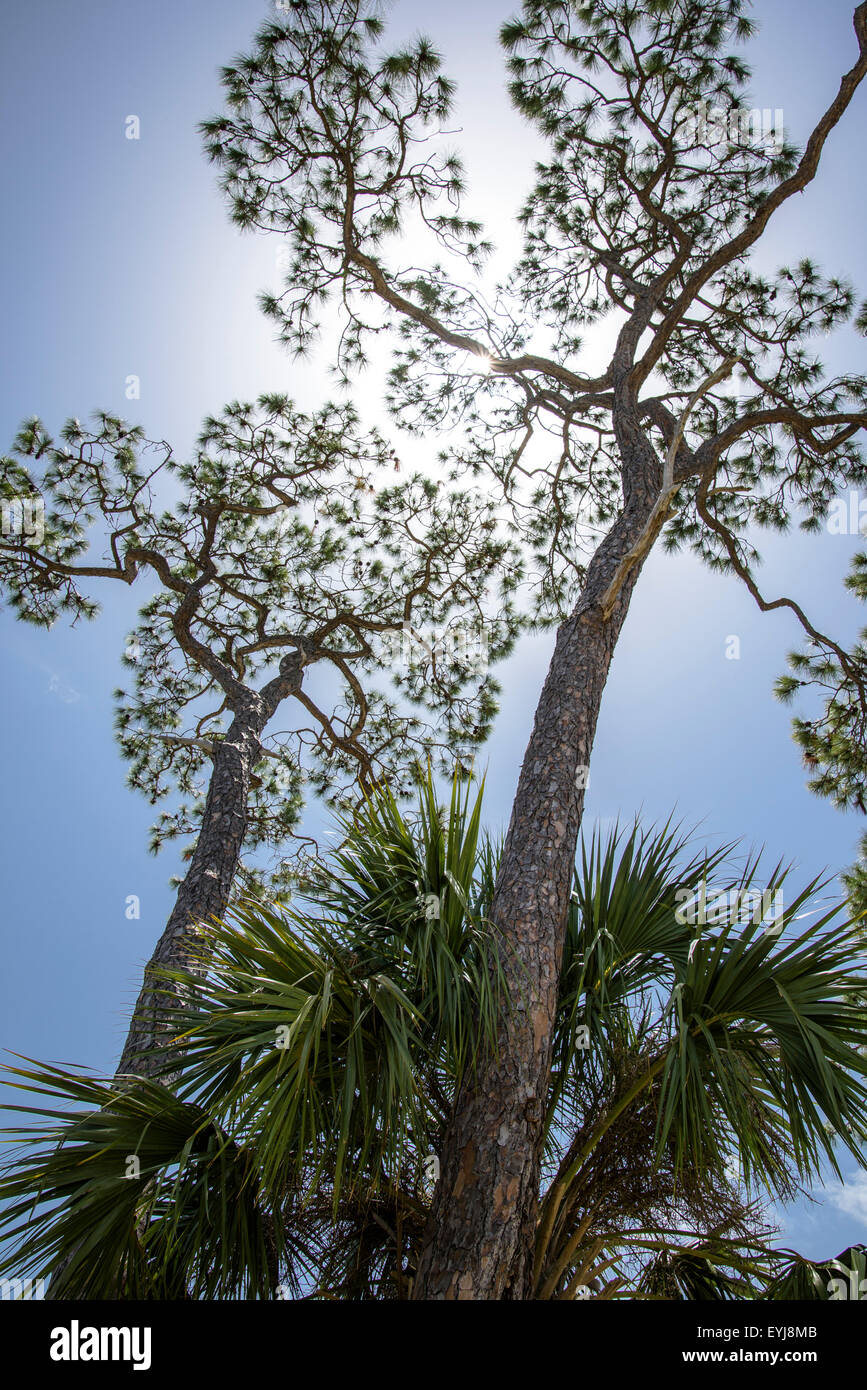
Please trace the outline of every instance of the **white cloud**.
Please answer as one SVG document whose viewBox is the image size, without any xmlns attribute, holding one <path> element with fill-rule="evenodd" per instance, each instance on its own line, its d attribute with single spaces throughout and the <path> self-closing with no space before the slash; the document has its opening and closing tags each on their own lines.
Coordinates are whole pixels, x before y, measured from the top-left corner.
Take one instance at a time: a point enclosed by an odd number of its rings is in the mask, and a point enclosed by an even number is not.
<svg viewBox="0 0 867 1390">
<path fill-rule="evenodd" d="M 80 698 L 80 693 L 71 686 L 62 681 L 57 673 L 52 673 L 48 684 L 47 691 L 58 696 L 64 703 L 69 704 L 77 702 Z"/>
<path fill-rule="evenodd" d="M 834 1207 L 860 1222 L 867 1228 L 867 1173 L 852 1173 L 844 1183 L 816 1190 L 814 1196 L 823 1195 Z"/>
</svg>

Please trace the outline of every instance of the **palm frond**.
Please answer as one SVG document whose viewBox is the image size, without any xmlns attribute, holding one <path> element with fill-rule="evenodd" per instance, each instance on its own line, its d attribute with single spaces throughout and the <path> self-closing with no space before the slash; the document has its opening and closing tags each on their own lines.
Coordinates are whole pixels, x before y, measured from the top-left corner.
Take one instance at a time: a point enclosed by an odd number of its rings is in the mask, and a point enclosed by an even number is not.
<svg viewBox="0 0 867 1390">
<path fill-rule="evenodd" d="M 3 1131 L 24 1147 L 0 1180 L 7 1239 L 21 1241 L 0 1268 L 31 1271 L 40 1278 L 58 1270 L 53 1296 L 93 1298 L 263 1297 L 280 1259 L 281 1234 L 270 1230 L 260 1196 L 255 1155 L 225 1132 L 202 1106 L 182 1101 L 157 1082 L 143 1078 L 106 1079 L 85 1076 L 61 1067 L 34 1064 L 32 1068 L 7 1068 L 15 1086 L 37 1096 L 63 1101 L 65 1109 L 18 1105 L 9 1108 L 42 1117 L 47 1123 Z"/>
</svg>

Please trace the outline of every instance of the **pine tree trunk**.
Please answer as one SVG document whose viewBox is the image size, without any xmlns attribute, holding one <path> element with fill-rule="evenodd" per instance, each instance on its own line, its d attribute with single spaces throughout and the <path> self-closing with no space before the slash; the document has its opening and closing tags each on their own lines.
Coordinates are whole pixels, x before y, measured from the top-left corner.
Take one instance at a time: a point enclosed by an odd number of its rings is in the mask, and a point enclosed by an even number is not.
<svg viewBox="0 0 867 1390">
<path fill-rule="evenodd" d="M 231 703 L 234 717 L 224 739 L 218 742 L 213 755 L 213 768 L 200 830 L 187 875 L 181 885 L 173 911 L 149 961 L 116 1074 L 152 1075 L 164 1067 L 167 1027 L 160 1014 L 180 997 L 156 973 L 163 968 L 196 968 L 189 955 L 198 938 L 197 924 L 224 913 L 240 860 L 248 819 L 248 800 L 253 770 L 261 755 L 261 735 L 283 700 L 300 688 L 308 655 L 301 643 L 280 660 L 279 671 L 259 692 L 235 683 Z M 169 1073 L 163 1072 L 162 1080 L 170 1079 Z"/>
<path fill-rule="evenodd" d="M 252 770 L 261 752 L 257 728 L 261 721 L 252 709 L 234 717 L 225 739 L 218 744 L 201 827 L 187 875 L 179 889 L 175 907 L 147 965 L 116 1075 L 153 1076 L 171 1054 L 165 1043 L 170 1030 L 160 1016 L 169 1003 L 179 1003 L 181 991 L 170 986 L 155 973 L 159 967 L 190 968 L 189 951 L 197 939 L 196 923 L 224 912 L 238 865 L 247 822 L 247 800 Z M 62 1292 L 63 1277 L 75 1251 L 56 1265 L 45 1296 L 52 1301 L 77 1294 Z M 172 1076 L 164 1072 L 160 1079 L 169 1082 Z"/>
<path fill-rule="evenodd" d="M 174 988 L 167 997 L 167 983 L 157 975 L 160 968 L 190 968 L 190 951 L 197 939 L 196 923 L 224 913 L 238 866 L 247 825 L 247 807 L 252 771 L 260 756 L 261 721 L 252 710 L 236 715 L 224 739 L 216 745 L 210 782 L 200 829 L 188 871 L 180 887 L 172 913 L 148 963 L 116 1074 L 152 1075 L 165 1059 L 164 1046 L 159 1055 L 153 1052 L 165 1038 L 166 1026 L 160 1022 L 160 1012 L 180 997 Z"/>
<path fill-rule="evenodd" d="M 235 688 L 234 717 L 224 740 L 219 741 L 213 753 L 213 768 L 200 830 L 187 875 L 181 884 L 173 911 L 147 965 L 116 1075 L 154 1076 L 159 1066 L 163 1083 L 172 1081 L 170 1072 L 162 1070 L 170 1051 L 166 1045 L 171 1033 L 160 1013 L 180 995 L 154 973 L 161 967 L 196 968 L 188 956 L 198 937 L 197 923 L 224 913 L 239 862 L 248 820 L 248 800 L 253 770 L 261 755 L 261 735 L 283 699 L 300 687 L 307 655 L 301 647 L 282 659 L 278 674 L 260 692 Z M 45 1297 L 51 1301 L 62 1297 L 63 1275 L 73 1256 L 73 1251 L 55 1267 Z"/>
<path fill-rule="evenodd" d="M 475 1074 L 467 1073 L 457 1099 L 440 1156 L 441 1171 L 413 1290 L 413 1299 L 530 1299 L 543 1124 L 560 968 L 577 841 L 583 809 L 584 787 L 603 692 L 614 651 L 641 566 L 640 559 L 626 577 L 609 617 L 604 620 L 599 604 L 621 560 L 641 536 L 657 496 L 660 471 L 654 466 L 642 469 L 621 514 L 590 563 L 582 595 L 569 619 L 561 626 L 522 768 L 490 913 L 501 940 L 513 1008 L 501 1021 L 498 1054 L 481 1058 Z"/>
</svg>

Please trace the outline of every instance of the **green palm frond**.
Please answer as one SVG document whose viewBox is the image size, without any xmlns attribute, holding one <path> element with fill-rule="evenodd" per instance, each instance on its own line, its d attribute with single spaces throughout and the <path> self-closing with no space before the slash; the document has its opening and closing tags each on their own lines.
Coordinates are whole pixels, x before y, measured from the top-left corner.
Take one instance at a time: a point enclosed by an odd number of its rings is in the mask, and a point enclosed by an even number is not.
<svg viewBox="0 0 867 1390">
<path fill-rule="evenodd" d="M 429 1083 L 439 1077 L 452 1087 L 484 1043 L 494 1043 L 503 985 L 493 935 L 477 909 L 479 890 L 475 880 L 482 791 L 473 802 L 455 779 L 448 816 L 440 813 L 430 775 L 421 787 L 417 823 L 411 830 L 388 790 L 377 792 L 343 827 L 346 839 L 327 865 L 321 891 L 307 909 L 261 905 L 238 908 L 210 929 L 201 960 L 205 974 L 173 972 L 172 980 L 183 981 L 187 1007 L 178 1017 L 184 1049 L 180 1094 L 202 1097 L 246 1130 L 256 1130 L 265 1183 L 276 1192 L 311 1168 L 332 1183 L 335 1200 L 357 1180 L 368 1185 L 372 1172 L 389 1181 L 398 1171 L 408 1147 L 424 1153 L 442 1116 Z"/>
<path fill-rule="evenodd" d="M 812 907 L 825 885 L 816 879 L 779 910 L 788 873 L 778 864 L 759 890 L 760 857 L 749 855 L 739 875 L 724 874 L 732 847 L 687 858 L 687 841 L 668 825 L 657 831 L 594 835 L 579 864 L 566 944 L 547 1123 L 546 1168 L 548 1187 L 542 1194 L 536 1253 L 536 1297 L 565 1297 L 585 1261 L 590 1270 L 627 1248 L 630 1217 L 652 1242 L 683 1216 L 697 1232 L 730 1219 L 742 1243 L 755 1225 L 739 1195 L 739 1186 L 790 1199 L 798 1191 L 796 1179 L 817 1176 L 826 1158 L 835 1164 L 832 1126 L 855 1153 L 867 1120 L 864 1059 L 857 1049 L 867 1040 L 862 953 L 856 925 L 841 919 L 842 908 L 816 913 Z M 741 1172 L 733 1180 L 727 1171 L 735 1155 Z"/>
<path fill-rule="evenodd" d="M 338 933 L 337 924 L 298 920 L 295 912 L 261 905 L 237 908 L 210 932 L 207 974 L 182 976 L 190 998 L 185 1012 L 178 1015 L 184 1055 L 178 1094 L 198 1097 L 242 1129 L 258 1133 L 263 1179 L 271 1192 L 280 1192 L 310 1167 L 319 1178 L 327 1175 L 338 1195 L 344 1185 L 382 1164 L 387 1172 L 395 1171 L 412 1133 L 425 1136 L 426 1112 L 414 1057 L 424 1046 L 421 1014 L 379 951 L 375 961 L 359 959 L 352 949 L 354 939 Z"/>
<path fill-rule="evenodd" d="M 773 1301 L 844 1301 L 852 1299 L 861 1300 L 867 1295 L 867 1246 L 855 1245 L 844 1250 L 832 1260 L 815 1262 L 807 1260 L 795 1252 L 785 1252 L 788 1258 L 784 1266 L 769 1284 L 763 1296 Z"/>
<path fill-rule="evenodd" d="M 667 824 L 660 830 L 643 830 L 636 824 L 628 834 L 615 825 L 605 839 L 594 829 L 589 846 L 583 840 L 567 926 L 560 986 L 560 999 L 554 1043 L 554 1073 L 564 1078 L 586 1050 L 604 1054 L 614 1015 L 634 1016 L 636 998 L 685 967 L 692 938 L 691 927 L 677 918 L 678 891 L 687 899 L 709 878 L 731 850 L 731 845 L 683 861 L 688 839 Z M 584 1027 L 590 1036 L 579 1044 L 577 1034 Z"/>
<path fill-rule="evenodd" d="M 862 1164 L 861 1142 L 867 1133 L 867 1060 L 858 1052 L 865 1039 L 865 1013 L 859 998 L 864 979 L 853 972 L 863 952 L 857 928 L 834 907 L 804 930 L 786 939 L 783 934 L 823 885 L 815 880 L 791 901 L 772 932 L 760 923 L 725 920 L 697 939 L 686 970 L 674 986 L 665 1011 L 672 1042 L 655 1063 L 661 1075 L 660 1143 L 671 1137 L 681 1158 L 688 1150 L 696 1162 L 717 1165 L 723 1159 L 717 1115 L 723 1113 L 738 1146 L 745 1182 L 754 1176 L 779 1195 L 787 1195 L 790 1166 L 802 1178 L 820 1175 L 823 1159 L 840 1175 L 829 1125 Z"/>
<path fill-rule="evenodd" d="M 764 1296 L 763 1278 L 768 1270 L 768 1255 L 759 1250 L 746 1259 L 741 1243 L 720 1241 L 688 1246 L 676 1246 L 664 1243 L 645 1269 L 637 1291 L 640 1296 L 653 1299 L 699 1301 L 741 1301 Z"/>
<path fill-rule="evenodd" d="M 378 1300 L 408 1297 L 434 1192 L 425 1157 L 436 1155 L 463 1072 L 495 1041 L 508 1001 L 490 912 L 501 846 L 481 829 L 482 794 L 456 779 L 443 809 L 428 771 L 411 816 L 381 787 L 340 824 L 340 843 L 292 905 L 240 901 L 224 919 L 204 925 L 198 963 L 166 974 L 166 993 L 177 997 L 171 1081 L 93 1077 L 36 1063 L 9 1072 L 39 1123 L 9 1132 L 20 1147 L 0 1178 L 9 1272 L 55 1273 L 51 1296 L 99 1298 L 293 1298 Z M 757 855 L 732 874 L 732 846 L 697 853 L 670 822 L 659 829 L 616 829 L 582 847 L 567 926 L 549 1092 L 535 1267 L 535 1298 L 743 1298 L 788 1296 L 834 1274 L 773 1250 L 761 1199 L 791 1196 L 845 1145 L 859 1158 L 867 1132 L 867 1022 L 861 934 L 840 910 L 813 907 L 825 885 L 813 880 L 768 927 L 762 906 L 788 883 L 778 864 L 761 890 Z M 736 1153 L 741 1176 L 727 1171 Z"/>
<path fill-rule="evenodd" d="M 143 1078 L 105 1079 L 88 1077 L 58 1067 L 35 1064 L 34 1068 L 7 1068 L 14 1085 L 35 1095 L 78 1105 L 76 1110 L 21 1105 L 9 1108 L 49 1119 L 47 1123 L 8 1131 L 25 1147 L 2 1183 L 8 1239 L 21 1238 L 14 1254 L 3 1259 L 0 1270 L 30 1270 L 43 1277 L 60 1268 L 54 1295 L 93 1298 L 161 1298 L 263 1295 L 280 1260 L 282 1235 L 270 1231 L 260 1196 L 254 1155 L 219 1127 L 203 1107 L 180 1100 L 157 1082 Z"/>
</svg>

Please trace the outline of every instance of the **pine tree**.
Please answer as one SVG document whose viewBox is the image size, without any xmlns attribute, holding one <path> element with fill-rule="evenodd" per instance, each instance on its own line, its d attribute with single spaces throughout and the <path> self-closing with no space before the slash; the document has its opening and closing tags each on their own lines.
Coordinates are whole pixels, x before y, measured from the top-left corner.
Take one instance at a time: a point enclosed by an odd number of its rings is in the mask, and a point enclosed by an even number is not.
<svg viewBox="0 0 867 1390">
<path fill-rule="evenodd" d="M 336 298 L 344 318 L 337 362 L 347 381 L 365 359 L 370 333 L 392 331 L 396 347 L 389 398 L 404 425 L 462 429 L 449 445 L 451 464 L 495 480 L 536 563 L 533 617 L 558 625 L 556 646 L 521 773 L 491 911 L 504 939 L 509 984 L 520 985 L 523 1009 L 503 1020 L 497 1048 L 459 1090 L 442 1158 L 442 1172 L 414 1291 L 419 1298 L 523 1298 L 530 1289 L 544 1106 L 572 867 L 595 728 L 610 663 L 643 562 L 659 535 L 668 548 L 689 545 L 715 570 L 736 573 L 763 610 L 786 607 L 823 651 L 841 653 L 791 598 L 764 596 L 755 580 L 757 530 L 818 529 L 837 490 L 866 479 L 857 437 L 867 422 L 867 382 L 855 373 L 830 378 L 814 353 L 813 337 L 845 324 L 858 312 L 853 288 L 805 258 L 770 275 L 757 272 L 749 259 L 779 211 L 811 185 L 825 146 L 867 72 L 867 4 L 856 8 L 853 62 L 800 152 L 776 130 L 758 139 L 749 123 L 746 64 L 732 48 L 754 31 L 743 0 L 525 0 L 520 17 L 502 26 L 513 102 L 548 144 L 522 215 L 525 248 L 507 284 L 487 290 L 479 274 L 488 245 L 481 226 L 463 213 L 461 160 L 439 139 L 455 94 L 429 38 L 387 51 L 382 18 L 366 0 L 286 0 L 281 18 L 262 27 L 251 52 L 225 69 L 226 111 L 204 124 L 208 152 L 220 167 L 235 223 L 285 236 L 293 258 L 283 291 L 262 301 L 288 347 L 304 352 L 321 326 L 323 305 Z M 439 246 L 426 265 L 402 271 L 399 235 L 422 225 Z M 611 314 L 617 330 L 614 348 L 587 370 L 577 360 L 603 316 Z"/>
<path fill-rule="evenodd" d="M 264 848 L 279 854 L 297 833 L 306 788 L 343 808 L 384 780 L 399 794 L 411 789 L 414 759 L 467 760 L 489 731 L 499 689 L 487 665 L 510 650 L 519 624 L 512 596 L 520 578 L 520 560 L 502 536 L 491 500 L 469 489 L 445 488 L 418 473 L 387 485 L 373 479 L 400 462 L 380 433 L 362 431 L 353 407 L 328 405 L 305 416 L 284 396 L 270 395 L 252 405 L 235 402 L 205 422 L 193 460 L 178 465 L 166 443 L 146 440 L 142 429 L 102 413 L 90 429 L 71 419 L 55 440 L 35 418 L 25 423 L 1 469 L 0 492 L 9 523 L 0 542 L 0 586 L 20 619 L 48 628 L 59 616 L 94 617 L 90 580 L 152 585 L 157 590 L 144 602 L 123 658 L 135 675 L 130 690 L 116 691 L 118 744 L 130 765 L 129 784 L 157 805 L 173 792 L 177 802 L 153 826 L 152 850 L 181 835 L 194 836 L 172 914 L 149 962 L 118 1071 L 151 1075 L 164 1034 L 160 1012 L 174 998 L 156 972 L 187 964 L 197 926 L 224 912 L 237 879 L 247 892 L 274 893 L 304 867 L 297 851 L 270 874 L 241 858 Z M 162 511 L 163 484 L 172 478 L 176 503 Z"/>
</svg>

